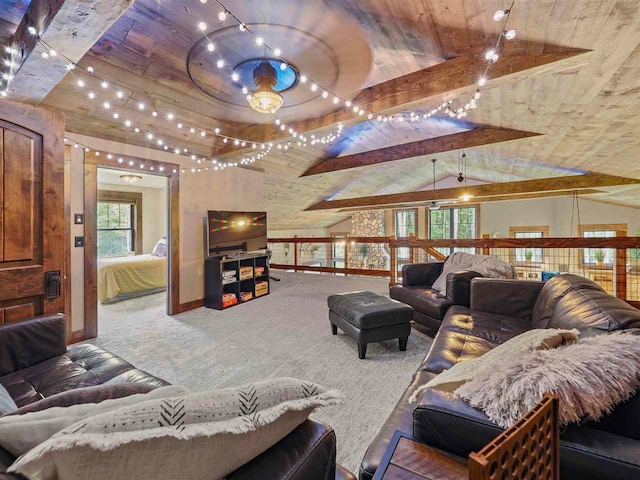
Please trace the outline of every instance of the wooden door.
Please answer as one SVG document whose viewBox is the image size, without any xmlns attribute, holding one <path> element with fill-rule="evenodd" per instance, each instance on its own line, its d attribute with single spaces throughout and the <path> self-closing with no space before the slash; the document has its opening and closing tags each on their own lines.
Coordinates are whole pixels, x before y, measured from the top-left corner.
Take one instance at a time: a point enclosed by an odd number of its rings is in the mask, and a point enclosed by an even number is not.
<svg viewBox="0 0 640 480">
<path fill-rule="evenodd" d="M 2 100 L 0 104 L 0 324 L 11 322 L 46 313 L 64 312 L 64 257 L 66 244 L 64 230 L 64 118 L 62 114 Z"/>
</svg>

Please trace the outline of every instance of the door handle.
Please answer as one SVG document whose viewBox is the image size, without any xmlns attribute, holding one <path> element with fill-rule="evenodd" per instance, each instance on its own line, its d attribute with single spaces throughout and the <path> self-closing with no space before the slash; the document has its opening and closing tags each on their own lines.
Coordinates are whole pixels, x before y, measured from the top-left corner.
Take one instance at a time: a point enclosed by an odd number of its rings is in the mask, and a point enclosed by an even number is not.
<svg viewBox="0 0 640 480">
<path fill-rule="evenodd" d="M 45 272 L 45 291 L 44 293 L 45 299 L 51 299 L 59 297 L 61 294 L 61 287 L 62 283 L 61 278 L 61 273 L 58 269 L 58 271 L 49 271 Z"/>
</svg>

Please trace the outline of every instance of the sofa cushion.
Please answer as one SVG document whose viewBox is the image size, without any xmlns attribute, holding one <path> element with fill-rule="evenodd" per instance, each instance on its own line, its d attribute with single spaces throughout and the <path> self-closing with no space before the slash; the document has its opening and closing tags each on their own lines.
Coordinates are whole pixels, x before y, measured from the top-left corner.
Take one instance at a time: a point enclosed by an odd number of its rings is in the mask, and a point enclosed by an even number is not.
<svg viewBox="0 0 640 480">
<path fill-rule="evenodd" d="M 497 365 L 532 350 L 555 348 L 560 345 L 576 341 L 580 332 L 576 330 L 542 329 L 532 329 L 524 332 L 503 343 L 496 346 L 479 357 L 456 363 L 450 368 L 440 373 L 432 380 L 417 390 L 411 400 L 416 401 L 423 392 L 430 388 L 438 390 L 453 392 L 463 384 L 473 379 L 475 375 L 480 369 L 489 368 L 493 365 Z"/>
<path fill-rule="evenodd" d="M 397 285 L 390 288 L 390 294 L 391 298 L 399 301 L 410 306 L 417 311 L 421 313 L 437 319 L 442 319 L 452 304 L 451 300 L 442 295 L 438 292 L 430 288 L 422 287 L 406 287 Z"/>
<path fill-rule="evenodd" d="M 495 423 L 504 428 L 509 428 L 527 413 L 547 392 L 559 398 L 559 420 L 561 424 L 576 423 L 584 419 L 597 420 L 616 405 L 630 398 L 640 388 L 640 337 L 621 331 L 609 334 L 580 339 L 577 343 L 563 345 L 556 348 L 544 350 L 532 350 L 478 370 L 473 379 L 460 387 L 456 393 L 475 407 L 480 409 Z"/>
<path fill-rule="evenodd" d="M 564 296 L 558 300 L 548 323 L 548 328 L 555 328 L 578 329 L 581 333 L 581 337 L 590 336 L 598 334 L 640 327 L 640 310 L 633 307 L 626 302 L 599 289 L 586 288 L 588 289 L 572 289 L 566 292 Z"/>
<path fill-rule="evenodd" d="M 185 394 L 189 392 L 186 387 L 178 386 L 166 386 L 145 394 L 138 394 L 116 399 L 108 399 L 98 403 L 89 403 L 60 407 L 53 407 L 39 411 L 31 412 L 20 415 L 11 415 L 0 418 L 0 446 L 13 455 L 17 457 L 46 441 L 57 433 L 78 422 L 109 411 L 144 402 L 150 399 L 163 399 Z"/>
<path fill-rule="evenodd" d="M 530 329 L 529 323 L 521 319 L 483 312 L 472 311 L 468 307 L 452 306 L 448 311 L 436 336 L 429 352 L 419 369 L 435 373 L 439 373 L 459 362 L 479 357 L 496 346 Z"/>
<path fill-rule="evenodd" d="M 599 285 L 592 281 L 586 278 L 571 274 L 564 274 L 553 277 L 546 282 L 541 290 L 535 303 L 531 315 L 533 328 L 547 328 L 557 304 L 569 291 L 574 289 L 583 290 L 592 290 L 603 291 Z"/>
<path fill-rule="evenodd" d="M 137 394 L 145 394 L 155 389 L 155 386 L 142 383 L 119 383 L 121 384 L 107 385 L 106 384 L 90 387 L 75 389 L 56 394 L 33 403 L 21 407 L 10 415 L 21 415 L 27 413 L 39 411 L 54 407 L 70 407 L 68 406 L 90 403 L 98 403 L 105 400 L 121 398 Z"/>
<path fill-rule="evenodd" d="M 69 480 L 132 478 L 166 480 L 179 478 L 202 479 L 223 478 L 268 449 L 290 433 L 318 407 L 335 405 L 343 397 L 340 393 L 312 383 L 289 378 L 279 378 L 260 381 L 238 387 L 195 393 L 169 398 L 150 400 L 92 416 L 66 428 L 20 457 L 8 470 L 30 477 L 37 474 L 40 480 L 63 478 Z"/>
<path fill-rule="evenodd" d="M 124 381 L 144 383 L 154 386 L 163 386 L 169 384 L 136 368 L 116 355 L 90 344 L 82 344 L 69 347 L 66 354 L 54 357 L 37 364 L 1 377 L 0 382 L 7 390 L 19 407 L 35 402 L 42 399 L 68 390 L 98 385 L 105 383 L 117 383 Z"/>
<path fill-rule="evenodd" d="M 360 292 L 354 292 L 338 294 L 329 296 L 327 301 L 329 309 L 359 329 L 371 329 L 386 326 L 406 323 L 407 324 L 411 321 L 412 315 L 412 309 L 406 305 L 376 293 L 368 291 L 362 291 Z"/>
</svg>

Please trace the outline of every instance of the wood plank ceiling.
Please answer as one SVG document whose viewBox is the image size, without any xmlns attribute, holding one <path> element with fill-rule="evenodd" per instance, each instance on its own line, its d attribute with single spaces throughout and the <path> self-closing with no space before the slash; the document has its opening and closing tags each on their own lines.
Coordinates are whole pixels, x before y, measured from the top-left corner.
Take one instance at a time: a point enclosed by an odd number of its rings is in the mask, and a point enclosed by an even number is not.
<svg viewBox="0 0 640 480">
<path fill-rule="evenodd" d="M 254 165 L 264 169 L 265 199 L 272 228 L 322 227 L 333 224 L 348 215 L 335 211 L 307 212 L 305 208 L 320 201 L 408 192 L 426 188 L 432 180 L 431 155 L 301 178 L 301 174 L 323 158 L 348 155 L 471 130 L 478 125 L 532 132 L 539 136 L 467 149 L 468 176 L 488 183 L 573 175 L 585 171 L 640 178 L 640 121 L 640 0 L 517 0 L 509 25 L 517 30 L 516 40 L 505 44 L 505 55 L 535 55 L 582 50 L 593 50 L 583 64 L 554 73 L 520 78 L 485 90 L 477 108 L 463 121 L 440 116 L 414 123 L 380 124 L 374 121 L 348 122 L 339 140 L 331 145 L 278 150 Z M 486 50 L 494 42 L 500 25 L 492 20 L 493 12 L 511 2 L 495 0 L 330 0 L 315 2 L 242 0 L 229 4 L 245 21 L 263 29 L 265 38 L 272 34 L 295 65 L 319 75 L 326 69 L 327 82 L 341 94 L 353 99 L 363 89 L 463 56 Z M 189 80 L 186 69 L 186 54 L 199 37 L 193 19 L 177 1 L 137 0 L 79 63 L 92 66 L 127 90 L 143 93 L 129 106 L 132 120 L 151 125 L 167 138 L 206 155 L 218 154 L 226 145 L 179 130 L 167 122 L 154 121 L 147 112 L 136 112 L 135 101 L 143 100 L 156 108 L 169 109 L 186 122 L 240 134 L 271 128 L 253 125 L 264 120 L 244 108 L 205 96 Z M 79 95 L 70 76 L 58 85 L 42 103 L 66 112 L 69 131 L 143 145 L 147 142 Z M 243 39 L 215 20 L 217 9 L 194 0 L 184 0 L 196 14 L 210 18 L 210 29 L 228 55 L 238 61 L 259 55 L 250 37 Z M 301 105 L 283 109 L 282 117 L 295 122 L 329 114 L 334 109 L 318 95 L 301 99 Z M 616 187 L 586 197 L 640 207 L 640 187 Z M 438 178 L 457 174 L 458 151 L 438 153 Z M 227 78 L 212 76 L 209 84 L 223 93 L 230 89 Z"/>
</svg>

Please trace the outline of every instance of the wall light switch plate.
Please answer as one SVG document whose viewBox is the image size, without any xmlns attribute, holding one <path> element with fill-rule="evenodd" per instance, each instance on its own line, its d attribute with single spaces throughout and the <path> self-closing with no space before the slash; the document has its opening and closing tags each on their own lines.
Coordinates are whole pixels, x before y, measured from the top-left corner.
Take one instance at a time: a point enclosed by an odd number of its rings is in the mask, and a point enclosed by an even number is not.
<svg viewBox="0 0 640 480">
<path fill-rule="evenodd" d="M 74 245 L 75 243 L 75 247 L 84 247 L 84 236 L 77 236 L 76 235 Z"/>
<path fill-rule="evenodd" d="M 77 213 L 75 214 L 74 215 L 74 224 L 79 225 L 85 224 L 84 223 L 84 214 Z"/>
</svg>

